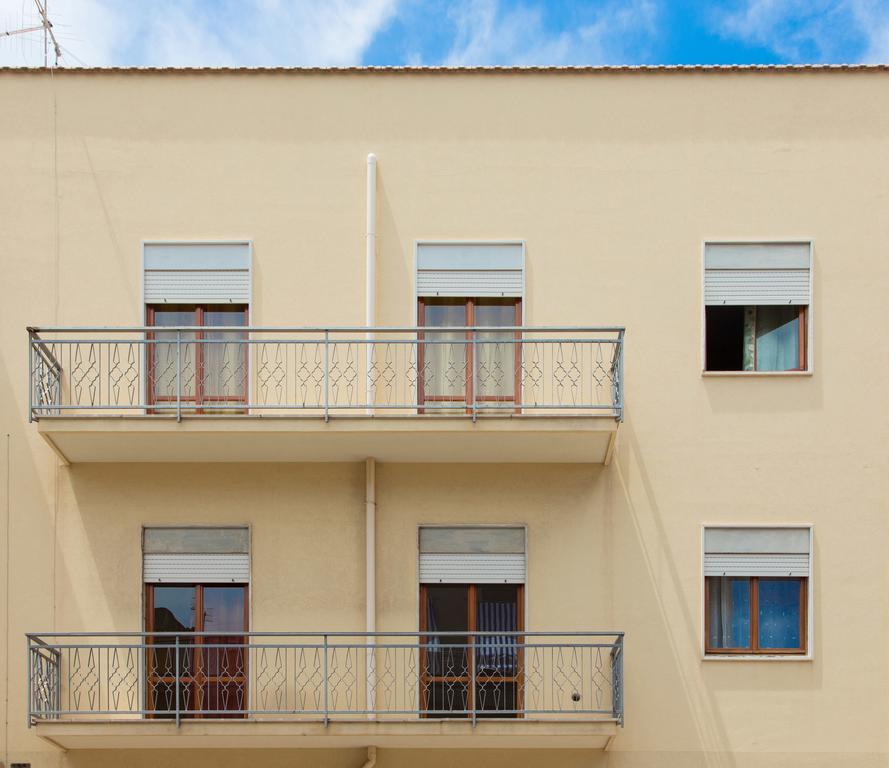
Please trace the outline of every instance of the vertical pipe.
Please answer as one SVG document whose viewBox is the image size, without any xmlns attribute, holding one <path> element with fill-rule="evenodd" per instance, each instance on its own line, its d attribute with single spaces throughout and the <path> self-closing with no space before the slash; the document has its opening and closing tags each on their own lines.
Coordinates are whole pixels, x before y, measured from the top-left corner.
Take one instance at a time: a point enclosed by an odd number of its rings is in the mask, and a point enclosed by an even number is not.
<svg viewBox="0 0 889 768">
<path fill-rule="evenodd" d="M 368 457 L 366 461 L 366 497 L 365 501 L 366 523 L 366 611 L 367 675 L 366 707 L 369 719 L 374 719 L 376 674 L 375 663 L 375 647 L 376 639 L 374 635 L 376 631 L 375 564 L 375 534 L 376 496 L 375 459 Z"/>
<path fill-rule="evenodd" d="M 376 196 L 377 160 L 375 154 L 371 153 L 367 156 L 366 192 L 366 269 L 365 326 L 367 327 L 365 356 L 366 372 L 366 396 L 365 400 L 367 416 L 373 414 L 373 405 L 375 393 L 372 372 L 374 354 L 373 333 L 370 329 L 375 325 L 376 305 L 375 277 L 376 253 Z"/>
</svg>

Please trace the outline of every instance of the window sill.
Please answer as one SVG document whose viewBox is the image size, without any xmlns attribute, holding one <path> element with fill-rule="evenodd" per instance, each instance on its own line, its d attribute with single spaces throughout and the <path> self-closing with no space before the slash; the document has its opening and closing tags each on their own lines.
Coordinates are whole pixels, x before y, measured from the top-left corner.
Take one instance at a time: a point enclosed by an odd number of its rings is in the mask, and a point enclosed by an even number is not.
<svg viewBox="0 0 889 768">
<path fill-rule="evenodd" d="M 707 378 L 764 378 L 787 377 L 793 378 L 798 377 L 810 377 L 814 374 L 812 370 L 798 371 L 778 371 L 774 372 L 766 371 L 705 371 L 702 371 L 702 377 Z"/>
<path fill-rule="evenodd" d="M 773 662 L 777 661 L 786 662 L 810 662 L 814 660 L 811 652 L 803 655 L 797 654 L 776 654 L 772 655 L 766 654 L 705 654 L 701 657 L 703 661 L 764 661 Z"/>
</svg>

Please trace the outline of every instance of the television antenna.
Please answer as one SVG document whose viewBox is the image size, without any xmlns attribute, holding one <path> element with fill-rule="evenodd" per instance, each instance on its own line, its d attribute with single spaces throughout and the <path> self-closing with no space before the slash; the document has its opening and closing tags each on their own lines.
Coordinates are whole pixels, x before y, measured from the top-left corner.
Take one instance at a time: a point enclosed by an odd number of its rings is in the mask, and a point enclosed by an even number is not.
<svg viewBox="0 0 889 768">
<path fill-rule="evenodd" d="M 17 35 L 40 31 L 43 30 L 44 44 L 44 67 L 49 68 L 48 56 L 50 43 L 51 43 L 55 57 L 53 66 L 58 66 L 59 59 L 62 55 L 62 51 L 53 31 L 53 25 L 49 18 L 47 8 L 48 4 L 48 0 L 33 0 L 39 15 L 41 23 L 37 25 L 4 31 L 0 33 L 0 37 L 10 37 Z"/>
</svg>

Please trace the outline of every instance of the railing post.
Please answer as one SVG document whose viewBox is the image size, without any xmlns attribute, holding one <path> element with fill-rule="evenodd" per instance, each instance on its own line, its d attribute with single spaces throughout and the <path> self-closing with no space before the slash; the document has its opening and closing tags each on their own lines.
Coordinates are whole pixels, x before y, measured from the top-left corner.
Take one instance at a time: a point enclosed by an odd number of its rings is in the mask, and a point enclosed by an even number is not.
<svg viewBox="0 0 889 768">
<path fill-rule="evenodd" d="M 27 670 L 28 692 L 27 721 L 28 728 L 32 726 L 33 708 L 34 687 L 32 665 L 32 647 L 30 638 L 27 636 Z"/>
<path fill-rule="evenodd" d="M 621 635 L 616 639 L 612 654 L 612 696 L 613 716 L 623 728 L 624 723 L 623 700 L 623 636 Z"/>
<path fill-rule="evenodd" d="M 620 407 L 620 414 L 619 418 L 621 422 L 624 420 L 623 383 L 624 342 L 624 331 L 620 330 L 618 338 L 618 395 Z"/>
<path fill-rule="evenodd" d="M 181 422 L 181 349 L 181 330 L 177 329 L 177 339 L 176 343 L 177 347 L 177 366 L 176 370 L 177 384 L 177 391 L 176 408 L 177 422 Z M 178 651 L 178 637 L 177 639 L 177 653 Z M 177 724 L 178 722 L 178 714 L 177 716 Z"/>
<path fill-rule="evenodd" d="M 35 375 L 33 359 L 33 352 L 34 336 L 33 331 L 29 330 L 28 357 L 29 366 L 28 405 L 28 419 L 29 423 L 33 422 L 33 396 L 35 383 L 34 378 Z M 30 716 L 29 721 L 30 724 Z"/>
<path fill-rule="evenodd" d="M 180 669 L 180 646 L 179 635 L 175 635 L 175 640 L 175 717 L 177 728 L 180 726 L 181 719 L 180 708 L 180 678 L 181 674 Z"/>
<path fill-rule="evenodd" d="M 323 650 L 324 656 L 323 661 L 324 673 L 323 677 L 324 683 L 324 725 L 327 726 L 329 722 L 329 681 L 328 658 L 328 637 L 325 633 L 323 637 Z"/>
<path fill-rule="evenodd" d="M 476 681 L 476 666 L 477 668 L 475 653 L 475 634 L 469 634 L 470 644 L 469 652 L 470 672 L 470 688 L 468 700 L 471 708 L 471 720 L 473 729 L 476 726 L 477 718 Z"/>
<path fill-rule="evenodd" d="M 330 372 L 329 367 L 329 330 L 325 330 L 324 335 L 324 419 L 326 423 L 329 419 L 329 376 Z"/>
</svg>

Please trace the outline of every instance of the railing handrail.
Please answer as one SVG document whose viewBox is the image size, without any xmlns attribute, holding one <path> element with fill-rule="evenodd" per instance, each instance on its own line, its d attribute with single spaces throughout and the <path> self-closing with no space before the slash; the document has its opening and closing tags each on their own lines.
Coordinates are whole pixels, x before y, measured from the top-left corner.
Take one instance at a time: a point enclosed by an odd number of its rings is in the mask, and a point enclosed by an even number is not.
<svg viewBox="0 0 889 768">
<path fill-rule="evenodd" d="M 624 637 L 625 631 L 542 631 L 518 630 L 516 631 L 400 631 L 390 632 L 378 631 L 374 632 L 324 631 L 177 631 L 151 632 L 144 631 L 60 632 L 30 632 L 24 634 L 28 639 L 40 642 L 43 638 L 60 637 L 182 637 L 194 636 L 229 637 L 237 636 L 260 637 L 406 637 L 424 636 L 433 637 L 468 636 L 548 637 Z"/>
<path fill-rule="evenodd" d="M 370 331 L 397 333 L 475 331 L 577 332 L 582 333 L 596 332 L 622 334 L 626 332 L 624 326 L 534 326 L 528 325 L 510 326 L 413 326 L 205 326 L 27 326 L 26 331 L 37 339 L 40 333 L 96 333 L 100 332 L 119 333 L 183 332 L 207 330 L 233 332 L 250 332 L 337 333 L 344 332 L 363 333 Z"/>
</svg>

